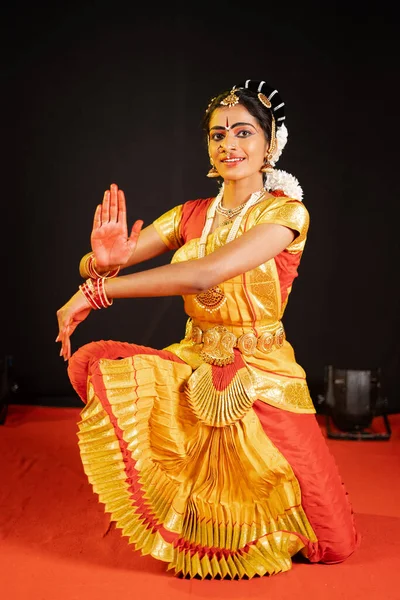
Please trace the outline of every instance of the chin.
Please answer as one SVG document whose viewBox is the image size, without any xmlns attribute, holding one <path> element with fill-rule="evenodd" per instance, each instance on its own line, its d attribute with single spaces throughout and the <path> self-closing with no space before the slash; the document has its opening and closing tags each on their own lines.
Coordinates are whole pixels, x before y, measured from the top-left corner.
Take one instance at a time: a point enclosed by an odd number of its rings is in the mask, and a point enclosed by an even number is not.
<svg viewBox="0 0 400 600">
<path fill-rule="evenodd" d="M 243 179 L 247 177 L 247 175 L 239 174 L 230 174 L 225 177 L 223 177 L 223 178 L 225 182 L 242 180 Z"/>
</svg>

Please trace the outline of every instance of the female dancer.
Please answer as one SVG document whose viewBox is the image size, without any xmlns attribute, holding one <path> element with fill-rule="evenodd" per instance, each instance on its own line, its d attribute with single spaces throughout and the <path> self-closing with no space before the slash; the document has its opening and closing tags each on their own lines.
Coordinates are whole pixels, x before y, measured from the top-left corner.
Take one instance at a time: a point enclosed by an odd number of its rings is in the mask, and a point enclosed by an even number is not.
<svg viewBox="0 0 400 600">
<path fill-rule="evenodd" d="M 282 318 L 305 245 L 309 222 L 300 187 L 295 177 L 273 168 L 287 140 L 284 105 L 278 92 L 263 81 L 248 80 L 212 99 L 203 118 L 211 164 L 210 175 L 224 180 L 217 197 L 190 201 L 171 209 L 142 231 L 142 221 L 136 221 L 128 238 L 124 194 L 114 183 L 96 210 L 92 235 L 92 252 L 82 258 L 79 270 L 86 281 L 57 314 L 62 357 L 69 360 L 69 379 L 85 405 L 79 425 L 79 443 L 84 469 L 93 488 L 116 524 L 137 550 L 163 561 L 180 576 L 242 578 L 285 571 L 291 568 L 291 557 L 300 551 L 312 562 L 334 563 L 344 560 L 354 551 L 358 540 L 352 510 L 332 456 L 320 431 L 302 367 L 296 362 L 293 349 L 285 337 Z M 188 320 L 184 339 L 161 350 L 128 343 L 102 341 L 86 344 L 71 356 L 70 336 L 76 327 L 92 310 L 110 306 L 115 298 L 151 297 L 181 294 Z M 146 260 L 169 250 L 175 250 L 170 264 L 122 276 L 120 269 Z"/>
</svg>

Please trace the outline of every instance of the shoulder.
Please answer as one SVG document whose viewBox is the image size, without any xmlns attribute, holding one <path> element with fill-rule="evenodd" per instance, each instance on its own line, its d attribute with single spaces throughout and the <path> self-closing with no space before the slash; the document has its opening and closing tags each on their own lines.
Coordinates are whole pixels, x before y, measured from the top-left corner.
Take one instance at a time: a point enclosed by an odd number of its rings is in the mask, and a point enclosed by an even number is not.
<svg viewBox="0 0 400 600">
<path fill-rule="evenodd" d="M 303 221 L 309 221 L 309 214 L 307 209 L 303 202 L 297 199 L 281 195 L 278 196 L 269 194 L 267 198 L 261 202 L 252 209 L 252 219 L 255 225 L 261 222 L 270 222 L 286 218 L 293 219 L 300 219 Z"/>
<path fill-rule="evenodd" d="M 214 197 L 209 198 L 202 198 L 185 202 L 182 207 L 182 214 L 180 226 L 180 232 L 183 240 L 186 242 L 194 238 L 200 237 L 205 221 L 208 208 Z"/>
<path fill-rule="evenodd" d="M 287 248 L 293 251 L 303 249 L 304 244 L 308 233 L 310 219 L 308 211 L 306 207 L 302 201 L 286 196 L 281 195 L 277 196 L 273 195 L 269 196 L 252 210 L 251 220 L 247 227 L 263 224 L 270 224 L 272 223 L 282 225 L 291 229 L 297 233 L 294 242 Z"/>
<path fill-rule="evenodd" d="M 207 211 L 208 207 L 211 202 L 213 198 L 212 197 L 208 198 L 201 198 L 193 200 L 189 200 L 185 202 L 182 206 L 182 217 L 187 218 L 191 216 L 195 216 L 197 214 L 202 213 Z"/>
</svg>

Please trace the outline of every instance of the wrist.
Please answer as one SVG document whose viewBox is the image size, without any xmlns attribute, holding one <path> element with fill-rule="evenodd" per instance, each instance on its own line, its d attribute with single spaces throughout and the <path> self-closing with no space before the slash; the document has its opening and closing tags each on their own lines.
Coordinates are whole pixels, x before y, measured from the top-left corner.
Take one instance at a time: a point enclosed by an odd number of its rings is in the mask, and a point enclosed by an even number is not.
<svg viewBox="0 0 400 600">
<path fill-rule="evenodd" d="M 108 297 L 105 287 L 106 278 L 99 277 L 94 279 L 89 278 L 82 284 L 79 287 L 80 292 L 82 293 L 90 307 L 95 310 L 108 307 L 112 305 L 113 301 L 112 299 Z"/>
<path fill-rule="evenodd" d="M 83 278 L 89 278 L 93 279 L 105 277 L 109 277 L 112 278 L 117 276 L 120 270 L 120 265 L 98 266 L 93 252 L 92 252 L 85 255 L 82 259 L 80 263 L 80 273 Z"/>
<path fill-rule="evenodd" d="M 104 285 L 104 290 L 105 294 L 110 301 L 113 302 L 115 296 L 114 296 L 113 292 L 115 292 L 114 280 L 112 279 L 105 278 Z"/>
</svg>

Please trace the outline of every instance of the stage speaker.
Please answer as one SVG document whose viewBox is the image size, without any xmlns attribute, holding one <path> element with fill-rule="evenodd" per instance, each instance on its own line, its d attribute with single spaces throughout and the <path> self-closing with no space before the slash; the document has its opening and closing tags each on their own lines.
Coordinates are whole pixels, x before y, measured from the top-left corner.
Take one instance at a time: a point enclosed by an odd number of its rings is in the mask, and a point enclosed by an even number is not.
<svg viewBox="0 0 400 600">
<path fill-rule="evenodd" d="M 338 368 L 330 365 L 325 368 L 325 409 L 327 420 L 327 437 L 345 439 L 389 439 L 391 434 L 390 426 L 386 412 L 386 401 L 381 392 L 381 369 L 358 370 Z M 370 430 L 373 419 L 377 416 L 382 416 L 385 427 L 385 433 L 376 433 Z M 332 423 L 337 431 L 332 428 Z"/>
</svg>

